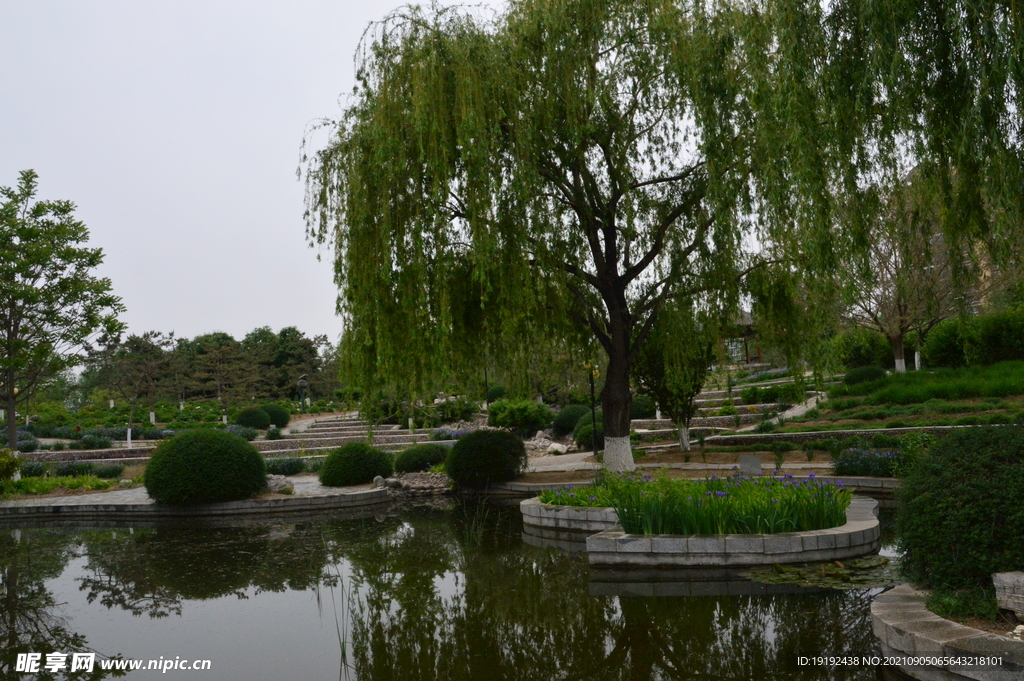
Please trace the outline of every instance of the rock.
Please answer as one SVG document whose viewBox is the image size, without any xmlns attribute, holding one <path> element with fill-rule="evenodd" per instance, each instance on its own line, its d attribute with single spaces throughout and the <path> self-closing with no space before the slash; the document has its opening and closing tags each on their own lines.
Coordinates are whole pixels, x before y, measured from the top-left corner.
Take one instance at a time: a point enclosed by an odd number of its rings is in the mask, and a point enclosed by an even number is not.
<svg viewBox="0 0 1024 681">
<path fill-rule="evenodd" d="M 292 483 L 283 475 L 272 475 L 268 474 L 266 477 L 269 491 L 277 493 L 292 493 L 294 490 Z"/>
<path fill-rule="evenodd" d="M 552 442 L 545 451 L 550 454 L 555 454 L 555 455 L 568 453 L 568 446 L 561 444 Z"/>
<path fill-rule="evenodd" d="M 546 431 L 542 430 L 538 430 L 540 431 L 537 431 L 533 439 L 538 440 L 547 439 L 547 435 Z"/>
<path fill-rule="evenodd" d="M 384 478 L 379 475 L 374 477 L 373 482 L 374 488 L 380 488 L 384 487 Z"/>
<path fill-rule="evenodd" d="M 741 474 L 745 476 L 749 475 L 756 476 L 761 474 L 761 461 L 760 456 L 754 455 L 742 455 L 739 457 L 740 469 Z"/>
<path fill-rule="evenodd" d="M 1018 620 L 1024 621 L 1024 572 L 1018 572 L 993 573 L 992 578 L 996 593 L 997 604 L 1000 608 L 1013 611 Z"/>
</svg>

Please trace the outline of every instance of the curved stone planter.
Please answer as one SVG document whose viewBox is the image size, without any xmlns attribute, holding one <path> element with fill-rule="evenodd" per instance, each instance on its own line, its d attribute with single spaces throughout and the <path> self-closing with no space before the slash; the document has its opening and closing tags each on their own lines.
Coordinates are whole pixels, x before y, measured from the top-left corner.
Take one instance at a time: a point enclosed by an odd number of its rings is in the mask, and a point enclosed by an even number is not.
<svg viewBox="0 0 1024 681">
<path fill-rule="evenodd" d="M 898 663 L 900 671 L 911 678 L 923 681 L 1019 681 L 1024 678 L 1024 642 L 1016 641 L 972 628 L 942 618 L 928 610 L 925 605 L 925 593 L 916 590 L 908 584 L 903 584 L 877 596 L 871 604 L 872 623 L 875 636 L 879 639 L 884 656 Z M 990 662 L 993 657 L 1001 659 L 995 665 Z M 986 657 L 988 664 L 976 664 Z"/>
<path fill-rule="evenodd" d="M 618 518 L 614 509 L 609 507 L 605 508 L 548 505 L 541 502 L 535 497 L 521 502 L 520 507 L 523 517 L 524 527 L 534 527 L 549 530 L 558 530 L 594 533 L 612 529 L 618 525 Z"/>
<path fill-rule="evenodd" d="M 740 566 L 841 560 L 875 553 L 881 548 L 879 523 L 876 514 L 878 502 L 870 498 L 855 497 L 846 511 L 847 523 L 840 527 L 803 532 L 757 535 L 628 535 L 617 527 L 586 538 L 590 566 L 603 567 L 674 568 L 696 566 Z"/>
</svg>

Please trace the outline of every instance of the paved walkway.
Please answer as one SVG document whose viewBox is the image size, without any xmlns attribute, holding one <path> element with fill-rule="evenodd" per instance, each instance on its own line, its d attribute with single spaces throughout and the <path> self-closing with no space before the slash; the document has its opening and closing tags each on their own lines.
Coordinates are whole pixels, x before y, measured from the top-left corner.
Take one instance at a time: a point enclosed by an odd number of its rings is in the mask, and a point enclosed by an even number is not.
<svg viewBox="0 0 1024 681">
<path fill-rule="evenodd" d="M 11 507 L 81 506 L 86 505 L 142 505 L 155 503 L 148 495 L 144 486 L 133 488 L 75 495 L 50 497 L 32 497 L 15 500 L 0 501 L 0 508 Z M 317 476 L 300 476 L 291 478 L 294 488 L 293 496 L 317 496 L 342 495 L 367 490 L 368 486 L 354 487 L 325 487 L 321 485 Z"/>
</svg>

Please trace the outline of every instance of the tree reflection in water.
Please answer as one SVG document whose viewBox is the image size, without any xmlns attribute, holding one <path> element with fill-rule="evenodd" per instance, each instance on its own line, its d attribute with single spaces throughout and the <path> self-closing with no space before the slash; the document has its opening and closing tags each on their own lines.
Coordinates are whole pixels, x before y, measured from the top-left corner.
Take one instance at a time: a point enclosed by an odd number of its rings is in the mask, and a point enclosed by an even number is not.
<svg viewBox="0 0 1024 681">
<path fill-rule="evenodd" d="M 19 681 L 26 676 L 15 669 L 18 654 L 37 653 L 44 655 L 51 652 L 95 652 L 83 636 L 71 630 L 67 621 L 60 613 L 61 605 L 44 583 L 63 574 L 69 560 L 77 555 L 75 538 L 64 531 L 30 530 L 0 530 L 0 681 Z M 103 671 L 97 663 L 91 671 L 62 672 L 61 679 L 92 680 L 121 675 L 125 672 Z M 54 674 L 43 670 L 34 678 L 41 679 L 55 678 Z"/>
<path fill-rule="evenodd" d="M 377 520 L 326 520 L 211 529 L 171 527 L 123 532 L 40 533 L 34 544 L 49 551 L 13 551 L 25 561 L 31 553 L 33 578 L 21 582 L 4 550 L 4 583 L 15 585 L 22 605 L 34 598 L 37 613 L 53 609 L 41 581 L 61 574 L 75 542 L 82 541 L 87 562 L 79 583 L 89 602 L 157 619 L 180 616 L 189 601 L 224 597 L 257 598 L 264 592 L 313 591 L 321 605 L 321 621 L 310 621 L 310 629 L 337 623 L 339 647 L 322 653 L 340 659 L 343 676 L 362 680 L 591 679 L 603 680 L 710 679 L 874 679 L 874 670 L 859 668 L 830 672 L 796 665 L 799 655 L 869 655 L 878 652 L 870 627 L 868 591 L 826 592 L 793 595 L 668 598 L 593 597 L 588 592 L 589 570 L 585 557 L 524 545 L 518 510 L 462 505 L 450 510 L 420 507 Z M 18 632 L 32 629 L 22 610 L 4 609 L 5 624 L 20 616 Z M 63 629 L 51 620 L 45 624 L 51 640 Z"/>
</svg>

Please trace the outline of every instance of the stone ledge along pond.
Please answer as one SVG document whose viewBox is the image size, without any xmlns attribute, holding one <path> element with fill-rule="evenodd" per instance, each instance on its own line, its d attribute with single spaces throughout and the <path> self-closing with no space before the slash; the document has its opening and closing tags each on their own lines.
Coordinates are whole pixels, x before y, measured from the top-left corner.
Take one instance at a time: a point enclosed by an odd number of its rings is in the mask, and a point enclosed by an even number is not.
<svg viewBox="0 0 1024 681">
<path fill-rule="evenodd" d="M 128 672 L 129 679 L 183 678 L 228 681 L 301 679 L 502 681 L 507 680 L 682 680 L 881 679 L 881 671 L 865 664 L 827 668 L 798 663 L 801 657 L 861 658 L 881 654 L 871 630 L 870 601 L 881 589 L 801 589 L 791 585 L 764 594 L 664 597 L 609 595 L 608 583 L 592 579 L 586 556 L 525 544 L 519 508 L 452 501 L 442 504 L 373 509 L 357 517 L 336 514 L 202 525 L 99 523 L 61 526 L 42 522 L 0 528 L 0 681 L 33 678 L 15 670 L 17 654 L 65 652 L 96 652 L 99 658 L 143 659 L 143 670 Z M 145 670 L 146 660 L 211 660 L 210 671 Z M 65 678 L 98 679 L 110 674 L 97 666 L 93 674 L 67 673 Z"/>
</svg>

